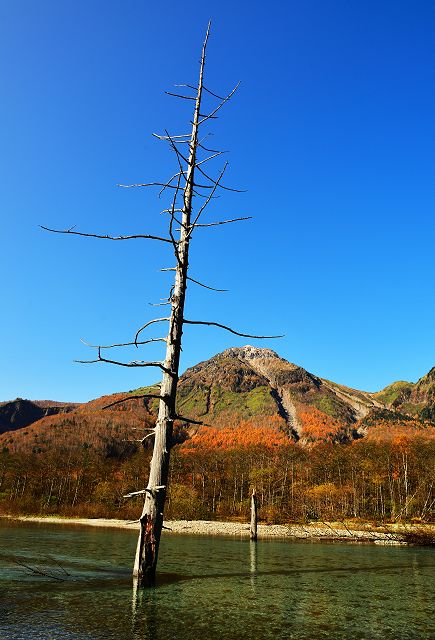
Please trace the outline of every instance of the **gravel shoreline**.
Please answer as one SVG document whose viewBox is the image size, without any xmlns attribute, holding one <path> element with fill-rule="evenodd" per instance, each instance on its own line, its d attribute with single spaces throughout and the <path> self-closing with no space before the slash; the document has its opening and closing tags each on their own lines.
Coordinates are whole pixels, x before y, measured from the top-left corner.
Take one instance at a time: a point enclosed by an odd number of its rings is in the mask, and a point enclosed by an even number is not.
<svg viewBox="0 0 435 640">
<path fill-rule="evenodd" d="M 299 525 L 295 524 L 283 525 L 273 525 L 258 524 L 258 539 L 279 538 L 314 539 L 348 541 L 366 541 L 378 543 L 400 544 L 400 528 L 393 532 L 380 531 L 366 525 L 357 530 L 345 528 L 342 523 L 322 523 L 322 525 L 316 524 Z M 206 535 L 244 537 L 249 537 L 249 524 L 234 522 L 177 520 L 165 522 L 165 534 Z M 53 516 L 42 517 L 30 516 L 0 516 L 10 520 L 50 524 L 75 525 L 138 530 L 139 526 L 138 522 L 122 520 L 97 518 L 93 519 L 81 518 L 65 518 Z"/>
</svg>

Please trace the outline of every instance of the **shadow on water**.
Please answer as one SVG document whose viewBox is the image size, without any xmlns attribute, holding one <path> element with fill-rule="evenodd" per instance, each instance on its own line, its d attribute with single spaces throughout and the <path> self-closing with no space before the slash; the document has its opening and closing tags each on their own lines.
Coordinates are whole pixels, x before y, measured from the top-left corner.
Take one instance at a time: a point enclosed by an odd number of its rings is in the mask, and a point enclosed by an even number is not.
<svg viewBox="0 0 435 640">
<path fill-rule="evenodd" d="M 375 573 L 392 574 L 406 570 L 413 572 L 413 568 L 408 565 L 387 565 L 383 566 L 378 565 L 367 567 L 356 566 L 344 567 L 310 568 L 303 568 L 268 570 L 263 570 L 259 571 L 255 568 L 248 571 L 215 573 L 193 574 L 185 574 L 163 573 L 158 576 L 156 588 L 162 587 L 171 583 L 188 581 L 214 579 L 246 578 L 274 576 L 289 576 L 309 574 L 328 574 L 337 573 L 353 575 L 359 573 Z M 425 564 L 423 568 L 428 569 L 435 568 L 435 564 Z"/>
<path fill-rule="evenodd" d="M 29 579 L 43 583 L 53 583 L 60 577 L 64 587 L 82 587 L 85 583 L 88 587 L 98 589 L 108 585 L 130 588 L 133 580 L 133 601 L 142 601 L 144 593 L 152 593 L 157 589 L 176 583 L 203 580 L 210 580 L 240 578 L 255 578 L 271 576 L 293 576 L 311 574 L 335 574 L 354 575 L 359 573 L 390 574 L 406 571 L 413 572 L 413 567 L 408 564 L 387 564 L 383 565 L 355 566 L 300 567 L 258 570 L 257 542 L 249 542 L 250 558 L 249 570 L 236 571 L 189 573 L 165 572 L 158 573 L 156 587 L 152 589 L 142 589 L 137 587 L 132 578 L 130 570 L 111 566 L 103 567 L 99 564 L 88 564 L 84 570 L 79 570 L 75 564 L 62 562 L 54 557 L 50 557 L 47 561 L 39 557 L 30 558 L 26 556 L 26 565 L 22 564 L 20 556 L 12 557 L 0 553 L 0 560 L 15 570 L 15 580 Z M 420 568 L 435 569 L 435 564 L 423 563 Z"/>
</svg>

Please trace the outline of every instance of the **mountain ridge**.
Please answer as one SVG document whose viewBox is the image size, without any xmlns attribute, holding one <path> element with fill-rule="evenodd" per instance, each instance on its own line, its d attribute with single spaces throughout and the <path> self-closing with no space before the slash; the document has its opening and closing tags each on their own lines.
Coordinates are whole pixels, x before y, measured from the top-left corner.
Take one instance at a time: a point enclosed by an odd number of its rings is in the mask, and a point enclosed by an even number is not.
<svg viewBox="0 0 435 640">
<path fill-rule="evenodd" d="M 378 392 L 372 393 L 358 390 L 321 378 L 280 356 L 273 350 L 247 345 L 243 347 L 232 347 L 187 369 L 180 377 L 178 389 L 178 404 L 177 439 L 180 443 L 187 437 L 194 441 L 198 436 L 205 437 L 211 433 L 210 429 L 235 429 L 243 425 L 242 431 L 263 430 L 265 439 L 286 436 L 290 441 L 308 444 L 319 441 L 346 443 L 376 433 L 376 437 L 389 437 L 400 430 L 412 433 L 433 433 L 425 427 L 435 425 L 435 366 L 415 383 L 397 382 Z M 72 447 L 74 432 L 83 439 L 94 423 L 94 433 L 91 437 L 102 442 L 107 438 L 126 437 L 127 431 L 152 423 L 157 407 L 157 400 L 137 398 L 106 409 L 103 408 L 115 400 L 122 400 L 129 395 L 141 395 L 147 391 L 155 393 L 155 387 L 146 387 L 132 392 L 115 394 L 81 404 L 56 403 L 49 401 L 29 401 L 18 399 L 12 403 L 21 403 L 35 419 L 30 421 L 12 421 L 7 429 L 7 418 L 11 403 L 0 403 L 0 446 L 13 447 L 30 446 L 30 441 L 38 441 L 37 449 L 41 448 L 41 440 L 66 438 Z M 67 438 L 66 430 L 72 431 Z M 189 419 L 200 423 L 194 425 Z"/>
</svg>

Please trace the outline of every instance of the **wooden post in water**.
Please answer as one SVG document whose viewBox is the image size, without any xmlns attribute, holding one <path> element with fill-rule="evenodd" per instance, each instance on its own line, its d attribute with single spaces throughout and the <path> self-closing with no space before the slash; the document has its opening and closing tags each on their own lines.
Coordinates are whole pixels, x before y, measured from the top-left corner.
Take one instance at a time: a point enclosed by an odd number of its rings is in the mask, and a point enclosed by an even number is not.
<svg viewBox="0 0 435 640">
<path fill-rule="evenodd" d="M 257 501 L 256 492 L 254 488 L 251 497 L 251 513 L 250 536 L 250 541 L 257 541 Z"/>
</svg>

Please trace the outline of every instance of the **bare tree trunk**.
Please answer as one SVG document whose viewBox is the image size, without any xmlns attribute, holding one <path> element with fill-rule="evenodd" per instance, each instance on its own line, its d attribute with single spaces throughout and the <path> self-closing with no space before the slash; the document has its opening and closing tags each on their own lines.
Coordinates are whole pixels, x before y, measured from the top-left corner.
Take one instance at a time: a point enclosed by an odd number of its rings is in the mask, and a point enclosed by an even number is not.
<svg viewBox="0 0 435 640">
<path fill-rule="evenodd" d="M 250 534 L 250 538 L 253 542 L 257 540 L 257 499 L 255 489 L 253 489 L 251 497 L 251 515 Z"/>
<path fill-rule="evenodd" d="M 171 299 L 171 314 L 170 318 L 163 377 L 161 386 L 158 417 L 155 430 L 155 439 L 149 479 L 142 514 L 140 518 L 140 529 L 135 560 L 133 574 L 141 586 L 154 586 L 159 545 L 163 523 L 163 514 L 168 478 L 170 451 L 172 444 L 173 423 L 176 416 L 176 394 L 178 379 L 182 337 L 190 239 L 191 235 L 191 217 L 198 136 L 198 126 L 203 85 L 203 77 L 206 47 L 209 33 L 208 28 L 203 46 L 189 149 L 179 240 L 175 248 L 177 264 L 175 268 L 175 282 Z"/>
</svg>

